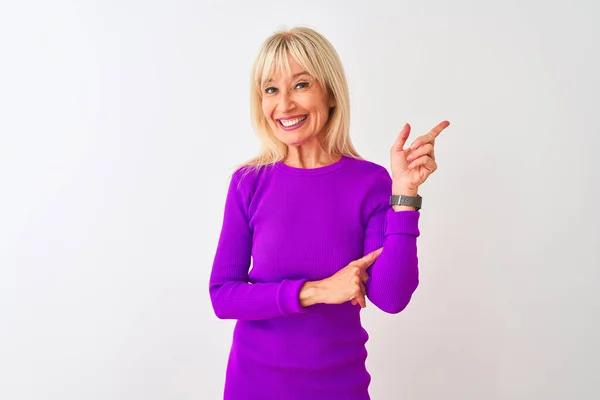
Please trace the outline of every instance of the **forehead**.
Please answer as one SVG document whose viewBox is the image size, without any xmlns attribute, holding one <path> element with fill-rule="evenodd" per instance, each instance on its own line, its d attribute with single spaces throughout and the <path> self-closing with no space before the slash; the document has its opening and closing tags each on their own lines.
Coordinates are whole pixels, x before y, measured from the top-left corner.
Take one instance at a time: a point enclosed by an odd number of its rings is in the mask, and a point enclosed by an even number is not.
<svg viewBox="0 0 600 400">
<path fill-rule="evenodd" d="M 267 82 L 291 79 L 294 79 L 303 74 L 311 75 L 306 68 L 301 65 L 297 60 L 288 54 L 288 55 L 273 58 L 270 63 L 264 66 L 262 77 L 262 81 L 266 83 Z"/>
</svg>

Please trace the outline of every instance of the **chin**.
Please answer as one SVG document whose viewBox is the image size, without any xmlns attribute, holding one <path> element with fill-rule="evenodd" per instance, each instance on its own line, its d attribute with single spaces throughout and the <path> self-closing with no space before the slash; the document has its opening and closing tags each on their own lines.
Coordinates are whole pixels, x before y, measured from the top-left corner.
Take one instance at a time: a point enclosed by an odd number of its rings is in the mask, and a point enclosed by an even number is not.
<svg viewBox="0 0 600 400">
<path fill-rule="evenodd" d="M 279 141 L 288 146 L 296 147 L 306 142 L 310 138 L 303 136 L 297 135 L 292 132 L 287 132 L 279 130 L 275 135 L 275 136 Z"/>
<path fill-rule="evenodd" d="M 278 139 L 284 144 L 287 146 L 292 147 L 296 147 L 300 146 L 303 142 L 303 141 L 294 140 L 290 140 L 290 138 L 283 138 L 279 137 Z"/>
</svg>

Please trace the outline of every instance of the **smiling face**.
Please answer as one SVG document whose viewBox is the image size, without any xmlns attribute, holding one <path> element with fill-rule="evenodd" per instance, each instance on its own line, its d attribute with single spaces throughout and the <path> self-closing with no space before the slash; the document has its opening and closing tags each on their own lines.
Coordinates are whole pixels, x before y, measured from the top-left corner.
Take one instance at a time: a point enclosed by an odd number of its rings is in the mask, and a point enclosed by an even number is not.
<svg viewBox="0 0 600 400">
<path fill-rule="evenodd" d="M 274 135 L 282 142 L 289 146 L 297 146 L 318 140 L 318 136 L 322 131 L 328 120 L 330 108 L 334 106 L 334 102 L 326 89 L 295 60 L 288 55 L 289 71 L 283 69 L 275 73 L 262 87 L 262 111 Z"/>
</svg>

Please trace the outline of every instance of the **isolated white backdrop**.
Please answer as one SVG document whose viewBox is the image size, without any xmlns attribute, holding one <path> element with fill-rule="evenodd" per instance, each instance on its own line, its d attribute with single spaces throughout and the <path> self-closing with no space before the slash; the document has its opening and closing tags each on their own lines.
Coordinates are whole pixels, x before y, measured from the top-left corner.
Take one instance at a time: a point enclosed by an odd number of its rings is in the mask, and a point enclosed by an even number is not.
<svg viewBox="0 0 600 400">
<path fill-rule="evenodd" d="M 597 208 L 600 164 L 594 158 L 598 140 L 599 7 L 590 1 L 559 2 L 397 1 L 66 1 L 1 1 L 0 5 L 0 397 L 4 400 L 110 400 L 220 399 L 233 322 L 217 320 L 210 306 L 207 283 L 219 231 L 228 179 L 234 165 L 252 156 L 259 147 L 249 123 L 248 90 L 250 64 L 262 40 L 279 27 L 310 26 L 322 32 L 337 48 L 346 68 L 351 92 L 353 141 L 364 157 L 388 167 L 388 150 L 403 124 L 410 121 L 417 136 L 445 118 L 452 123 L 436 143 L 439 169 L 420 190 L 424 198 L 419 241 L 421 284 L 408 308 L 399 315 L 387 315 L 370 306 L 363 314 L 370 335 L 368 366 L 373 376 L 371 392 L 374 399 L 599 399 L 597 375 L 600 370 L 600 301 L 596 291 L 600 277 L 600 214 Z"/>
</svg>

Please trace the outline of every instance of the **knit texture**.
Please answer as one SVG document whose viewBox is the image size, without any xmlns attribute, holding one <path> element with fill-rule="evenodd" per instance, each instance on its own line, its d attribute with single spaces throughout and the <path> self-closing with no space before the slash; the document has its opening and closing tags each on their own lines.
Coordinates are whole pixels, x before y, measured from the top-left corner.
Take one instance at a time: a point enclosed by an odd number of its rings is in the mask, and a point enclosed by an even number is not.
<svg viewBox="0 0 600 400">
<path fill-rule="evenodd" d="M 224 400 L 321 400 L 369 400 L 368 388 L 371 378 L 365 367 L 367 334 L 361 325 L 360 306 L 348 302 L 337 305 L 319 304 L 303 308 L 299 301 L 299 292 L 305 282 L 328 278 L 351 262 L 383 246 L 382 254 L 367 271 L 370 277 L 366 285 L 368 301 L 387 313 L 398 313 L 406 307 L 418 284 L 417 244 L 419 211 L 394 211 L 389 204 L 392 180 L 385 168 L 369 161 L 343 157 L 338 162 L 324 167 L 309 169 L 293 168 L 281 162 L 249 172 L 242 168 L 233 173 L 226 200 L 223 223 L 210 278 L 209 290 L 214 310 L 219 319 L 237 319 L 227 368 Z"/>
</svg>

